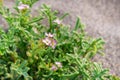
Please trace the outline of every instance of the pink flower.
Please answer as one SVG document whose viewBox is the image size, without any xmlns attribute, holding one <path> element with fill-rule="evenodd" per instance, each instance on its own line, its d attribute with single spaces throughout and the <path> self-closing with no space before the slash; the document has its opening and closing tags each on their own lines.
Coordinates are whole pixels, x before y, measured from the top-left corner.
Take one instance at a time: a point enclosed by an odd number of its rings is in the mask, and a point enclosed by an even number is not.
<svg viewBox="0 0 120 80">
<path fill-rule="evenodd" d="M 57 66 L 53 65 L 52 65 L 51 69 L 52 71 L 56 71 L 58 69 Z"/>
<path fill-rule="evenodd" d="M 54 50 L 57 44 L 57 42 L 53 37 L 55 36 L 53 34 L 49 33 L 45 33 L 46 37 L 46 38 L 41 41 L 46 44 L 47 46 L 51 46 Z"/>
<path fill-rule="evenodd" d="M 42 42 L 49 46 L 50 46 L 51 42 L 51 41 L 47 36 L 46 38 L 42 40 Z"/>
<path fill-rule="evenodd" d="M 59 70 L 57 69 L 62 68 L 62 64 L 59 62 L 55 62 L 55 65 L 52 65 L 51 70 L 54 71 Z"/>
<path fill-rule="evenodd" d="M 54 23 L 60 24 L 63 22 L 59 19 L 57 19 L 53 21 L 56 22 Z"/>
<path fill-rule="evenodd" d="M 50 33 L 46 33 L 44 34 L 48 37 L 52 37 L 50 38 L 54 37 L 54 35 Z"/>
<path fill-rule="evenodd" d="M 57 41 L 53 39 L 52 38 L 50 45 L 54 50 L 56 46 L 57 45 Z"/>
<path fill-rule="evenodd" d="M 62 64 L 60 62 L 56 62 L 54 63 L 58 66 L 56 67 L 62 68 Z"/>
<path fill-rule="evenodd" d="M 22 10 L 29 9 L 29 6 L 25 4 L 23 4 L 21 3 L 18 7 L 18 9 L 22 11 Z"/>
</svg>

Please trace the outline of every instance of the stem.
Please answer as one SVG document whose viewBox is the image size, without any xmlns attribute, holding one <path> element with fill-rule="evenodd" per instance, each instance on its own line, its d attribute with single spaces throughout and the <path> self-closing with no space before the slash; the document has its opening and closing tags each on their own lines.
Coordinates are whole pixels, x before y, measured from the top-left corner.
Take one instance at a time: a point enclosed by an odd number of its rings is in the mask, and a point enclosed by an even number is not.
<svg viewBox="0 0 120 80">
<path fill-rule="evenodd" d="M 52 29 L 52 22 L 51 15 L 47 16 L 49 17 L 49 21 L 50 27 L 49 31 L 53 30 Z"/>
</svg>

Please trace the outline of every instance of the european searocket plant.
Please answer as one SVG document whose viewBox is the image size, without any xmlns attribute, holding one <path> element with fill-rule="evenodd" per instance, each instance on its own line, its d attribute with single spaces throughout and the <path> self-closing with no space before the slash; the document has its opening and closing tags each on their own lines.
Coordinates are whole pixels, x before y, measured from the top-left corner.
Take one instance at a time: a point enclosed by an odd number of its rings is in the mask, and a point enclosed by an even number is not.
<svg viewBox="0 0 120 80">
<path fill-rule="evenodd" d="M 6 31 L 1 28 L 0 31 L 0 80 L 120 80 L 118 77 L 109 74 L 109 70 L 107 69 L 102 68 L 102 66 L 98 63 L 91 60 L 96 54 L 97 53 L 102 53 L 103 49 L 104 42 L 101 38 L 97 38 L 95 39 L 90 37 L 86 34 L 84 30 L 84 26 L 81 22 L 79 18 L 77 19 L 76 24 L 73 28 L 71 28 L 63 23 L 63 18 L 68 14 L 65 14 L 60 17 L 56 16 L 58 12 L 56 11 L 51 10 L 51 8 L 47 5 L 43 4 L 40 9 L 38 15 L 31 16 L 31 9 L 33 5 L 37 0 L 16 0 L 16 4 L 14 8 L 14 13 L 10 10 L 1 3 L 0 6 L 0 13 L 7 23 L 9 28 Z"/>
</svg>

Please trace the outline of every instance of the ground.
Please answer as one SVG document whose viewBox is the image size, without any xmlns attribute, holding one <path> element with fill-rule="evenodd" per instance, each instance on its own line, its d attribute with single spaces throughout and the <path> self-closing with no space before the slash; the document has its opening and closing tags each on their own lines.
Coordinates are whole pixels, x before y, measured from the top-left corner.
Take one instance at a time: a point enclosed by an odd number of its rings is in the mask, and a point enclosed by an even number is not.
<svg viewBox="0 0 120 80">
<path fill-rule="evenodd" d="M 110 68 L 110 72 L 113 74 L 120 76 L 120 41 L 120 0 L 39 0 L 38 2 L 34 4 L 32 11 L 32 14 L 35 16 L 37 13 L 37 8 L 38 10 L 40 5 L 44 3 L 50 5 L 51 5 L 52 9 L 54 10 L 58 10 L 60 14 L 69 13 L 69 16 L 64 19 L 66 20 L 62 21 L 66 24 L 70 24 L 71 28 L 72 27 L 76 24 L 75 23 L 77 16 L 80 16 L 81 20 L 86 26 L 86 30 L 89 36 L 96 37 L 102 37 L 105 41 L 106 42 L 105 47 L 105 55 L 103 56 L 97 55 L 94 57 L 94 61 L 96 61 L 102 63 L 104 68 Z M 14 7 L 14 0 L 4 0 L 4 3 L 6 7 L 12 8 L 13 5 Z M 3 25 L 6 30 L 7 28 L 5 23 L 4 25 L 4 21 L 1 17 L 0 20 L 0 25 Z"/>
</svg>

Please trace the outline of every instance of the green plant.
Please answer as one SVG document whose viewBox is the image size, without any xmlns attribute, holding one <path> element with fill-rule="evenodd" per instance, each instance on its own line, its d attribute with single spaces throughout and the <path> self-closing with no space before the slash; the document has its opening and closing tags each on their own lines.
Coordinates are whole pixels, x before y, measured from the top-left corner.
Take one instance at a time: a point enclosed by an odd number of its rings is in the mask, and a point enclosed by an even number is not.
<svg viewBox="0 0 120 80">
<path fill-rule="evenodd" d="M 39 16 L 35 17 L 31 17 L 30 12 L 30 8 L 32 7 L 33 3 L 37 1 L 38 0 L 17 0 L 15 9 L 17 13 L 11 13 L 9 9 L 1 5 L 0 12 L 2 15 L 6 20 L 9 26 L 9 28 L 7 32 L 6 32 L 2 29 L 0 29 L 0 66 L 0 79 L 3 80 L 118 80 L 120 79 L 116 77 L 109 74 L 107 69 L 103 69 L 100 64 L 91 61 L 91 58 L 97 53 L 102 53 L 104 42 L 101 38 L 96 39 L 90 38 L 92 37 L 87 36 L 84 30 L 84 26 L 81 22 L 79 18 L 77 19 L 75 27 L 71 30 L 70 29 L 70 28 L 62 23 L 62 20 L 67 14 L 64 15 L 59 18 L 56 16 L 57 12 L 56 11 L 52 11 L 50 7 L 44 4 L 43 3 L 42 8 L 40 11 Z M 41 22 L 45 20 L 47 19 L 48 26 L 46 26 Z"/>
</svg>

